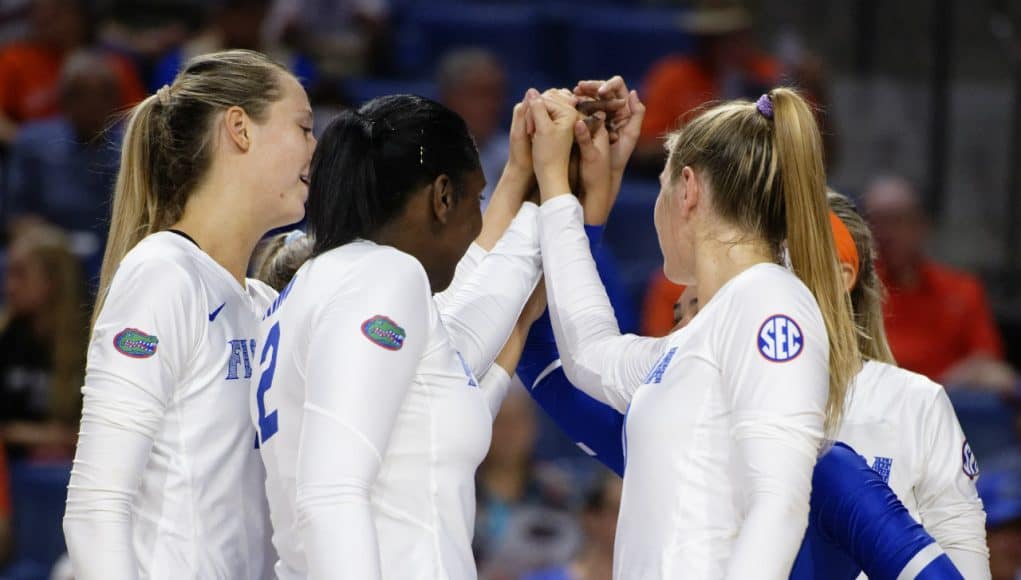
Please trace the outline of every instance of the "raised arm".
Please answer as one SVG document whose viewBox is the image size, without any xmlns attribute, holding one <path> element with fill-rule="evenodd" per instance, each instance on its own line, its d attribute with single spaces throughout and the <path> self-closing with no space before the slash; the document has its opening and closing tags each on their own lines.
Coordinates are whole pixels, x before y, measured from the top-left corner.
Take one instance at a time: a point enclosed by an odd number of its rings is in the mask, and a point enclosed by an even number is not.
<svg viewBox="0 0 1021 580">
<path fill-rule="evenodd" d="M 178 383 L 183 377 L 200 338 L 194 324 L 205 320 L 206 311 L 196 304 L 199 292 L 189 273 L 174 263 L 151 263 L 133 267 L 123 266 L 113 280 L 106 303 L 97 320 L 89 348 L 79 440 L 69 485 L 63 526 L 69 555 L 76 577 L 83 580 L 116 578 L 137 579 L 139 570 L 132 537 L 132 508 L 154 440 Z"/>
<path fill-rule="evenodd" d="M 612 192 L 608 137 L 604 129 L 591 137 L 570 100 L 555 91 L 549 91 L 530 106 L 535 127 L 533 139 L 533 158 L 543 203 L 540 213 L 540 240 L 552 322 L 565 373 L 574 385 L 596 399 L 608 404 L 621 412 L 625 410 L 635 390 L 650 369 L 649 354 L 662 348 L 663 342 L 651 339 L 622 338 L 610 304 L 595 268 L 582 223 L 582 207 L 568 188 L 568 165 L 571 145 L 578 136 L 586 197 L 610 198 Z"/>
<path fill-rule="evenodd" d="M 303 423 L 299 448 L 296 487 L 297 523 L 304 543 L 310 579 L 349 578 L 376 580 L 381 578 L 379 546 L 370 503 L 371 488 L 377 477 L 397 415 L 412 382 L 429 335 L 431 306 L 428 281 L 420 265 L 411 257 L 395 253 L 383 259 L 373 256 L 373 264 L 360 264 L 365 272 L 358 287 L 342 289 L 335 299 L 325 305 L 310 333 Z M 386 333 L 386 341 L 378 337 L 378 332 Z"/>
</svg>

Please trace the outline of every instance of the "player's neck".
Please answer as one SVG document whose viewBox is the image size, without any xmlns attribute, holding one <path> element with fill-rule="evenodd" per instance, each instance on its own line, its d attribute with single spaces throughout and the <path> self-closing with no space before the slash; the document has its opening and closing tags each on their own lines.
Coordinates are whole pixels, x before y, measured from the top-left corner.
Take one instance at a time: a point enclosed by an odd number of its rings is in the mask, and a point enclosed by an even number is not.
<svg viewBox="0 0 1021 580">
<path fill-rule="evenodd" d="M 239 218 L 224 211 L 222 207 L 191 207 L 190 205 L 181 219 L 170 227 L 189 235 L 201 249 L 230 273 L 240 285 L 244 288 L 248 265 L 255 247 L 264 232 L 259 231 Z"/>
<path fill-rule="evenodd" d="M 764 263 L 776 263 L 766 243 L 760 240 L 743 240 L 739 237 L 728 237 L 714 236 L 705 239 L 695 247 L 695 263 L 694 268 L 698 294 L 698 303 L 702 309 L 710 300 L 726 283 L 752 266 Z"/>
</svg>

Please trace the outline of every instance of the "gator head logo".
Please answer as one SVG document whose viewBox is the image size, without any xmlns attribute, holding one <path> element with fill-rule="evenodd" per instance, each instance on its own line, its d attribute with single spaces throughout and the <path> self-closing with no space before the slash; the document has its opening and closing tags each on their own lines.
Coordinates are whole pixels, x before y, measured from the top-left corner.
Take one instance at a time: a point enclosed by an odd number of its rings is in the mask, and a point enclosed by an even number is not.
<svg viewBox="0 0 1021 580">
<path fill-rule="evenodd" d="M 385 349 L 396 351 L 402 348 L 406 335 L 405 330 L 394 321 L 384 316 L 377 315 L 363 322 L 361 329 L 364 336 L 374 343 Z"/>
<path fill-rule="evenodd" d="M 148 358 L 152 356 L 156 353 L 158 342 L 158 338 L 154 335 L 150 335 L 140 330 L 133 328 L 125 328 L 114 337 L 113 343 L 117 351 L 126 356 L 133 358 Z"/>
</svg>

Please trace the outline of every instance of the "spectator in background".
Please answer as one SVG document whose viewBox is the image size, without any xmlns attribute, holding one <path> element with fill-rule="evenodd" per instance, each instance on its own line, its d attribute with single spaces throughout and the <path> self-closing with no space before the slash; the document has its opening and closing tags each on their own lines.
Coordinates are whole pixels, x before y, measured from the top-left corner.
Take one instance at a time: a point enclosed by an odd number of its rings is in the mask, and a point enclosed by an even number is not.
<svg viewBox="0 0 1021 580">
<path fill-rule="evenodd" d="M 677 302 L 684 290 L 685 286 L 675 284 L 667 280 L 661 269 L 657 269 L 650 278 L 642 307 L 641 328 L 640 332 L 641 336 L 660 337 L 670 334 L 675 324 L 675 310 L 677 306 Z"/>
<path fill-rule="evenodd" d="M 389 41 L 389 0 L 273 0 L 273 5 L 264 31 L 270 43 L 281 43 L 313 56 L 323 76 L 333 79 L 354 75 L 382 75 L 388 72 L 390 56 Z"/>
<path fill-rule="evenodd" d="M 75 252 L 98 265 L 106 235 L 110 198 L 119 163 L 119 131 L 105 133 L 112 116 L 123 103 L 116 66 L 108 55 L 95 51 L 79 51 L 69 57 L 63 67 L 58 85 L 62 114 L 52 119 L 26 123 L 12 145 L 7 206 L 9 227 L 30 217 L 41 218 L 70 232 Z"/>
<path fill-rule="evenodd" d="M 524 580 L 611 580 L 613 571 L 612 560 L 617 521 L 620 505 L 622 489 L 622 479 L 607 470 L 587 496 L 581 518 L 585 541 L 579 553 L 568 565 L 538 572 L 525 577 Z"/>
<path fill-rule="evenodd" d="M 0 332 L 0 434 L 7 444 L 8 455 L 14 460 L 59 458 L 68 460 L 72 457 L 80 408 L 80 390 L 83 380 L 88 327 L 85 297 L 78 262 L 68 249 L 64 236 L 51 226 L 28 226 L 18 231 L 8 248 L 5 284 L 6 320 Z"/>
<path fill-rule="evenodd" d="M 77 49 L 87 46 L 92 37 L 91 24 L 84 0 L 35 0 L 32 10 L 32 35 L 24 41 L 11 44 L 0 51 L 0 144 L 7 144 L 14 140 L 19 126 L 25 122 L 56 116 L 60 111 L 59 77 L 66 58 Z M 140 100 L 144 95 L 144 89 L 131 62 L 114 55 L 110 55 L 112 66 L 119 83 L 120 93 L 119 107 L 126 107 Z"/>
<path fill-rule="evenodd" d="M 491 447 L 485 459 L 478 469 L 476 479 L 476 520 L 474 546 L 477 559 L 484 560 L 500 552 L 515 514 L 528 508 L 566 509 L 571 502 L 571 486 L 566 475 L 552 464 L 537 464 L 534 460 L 537 426 L 534 404 L 523 389 L 511 388 L 493 423 Z"/>
<path fill-rule="evenodd" d="M 501 122 L 505 112 L 507 91 L 505 69 L 495 56 L 483 49 L 463 49 L 453 51 L 445 55 L 438 66 L 437 82 L 440 101 L 459 114 L 465 121 L 478 146 L 481 165 L 487 182 L 482 194 L 487 199 L 500 177 L 508 157 L 508 134 Z"/>
<path fill-rule="evenodd" d="M 695 54 L 669 56 L 655 63 L 643 81 L 642 94 L 647 110 L 634 160 L 638 168 L 656 175 L 662 168 L 662 136 L 684 122 L 691 111 L 708 102 L 741 98 L 756 98 L 778 84 L 781 76 L 780 62 L 757 49 L 752 36 L 750 15 L 739 2 L 732 0 L 703 0 L 680 21 L 682 29 L 695 37 Z"/>
<path fill-rule="evenodd" d="M 1017 580 L 1021 575 L 1021 473 L 1017 471 L 1018 465 L 1014 464 L 985 469 L 976 484 L 987 515 L 986 523 L 992 580 Z"/>
<path fill-rule="evenodd" d="M 208 25 L 202 32 L 182 46 L 170 52 L 156 64 L 150 89 L 154 92 L 164 85 L 170 85 L 185 62 L 198 55 L 229 49 L 245 49 L 263 52 L 289 69 L 307 90 L 317 82 L 317 73 L 312 61 L 299 52 L 288 50 L 279 45 L 266 46 L 263 33 L 273 0 L 224 0 L 208 10 Z"/>
<path fill-rule="evenodd" d="M 1013 389 L 1016 379 L 1014 372 L 1003 361 L 1003 342 L 994 321 L 981 283 L 975 277 L 934 262 L 926 257 L 925 246 L 929 233 L 929 224 L 913 185 L 901 177 L 883 177 L 870 184 L 863 198 L 864 208 L 877 242 L 879 260 L 877 269 L 888 293 L 884 316 L 889 341 L 895 358 L 900 366 L 922 374 L 947 386 L 968 385 L 1004 391 Z"/>
</svg>

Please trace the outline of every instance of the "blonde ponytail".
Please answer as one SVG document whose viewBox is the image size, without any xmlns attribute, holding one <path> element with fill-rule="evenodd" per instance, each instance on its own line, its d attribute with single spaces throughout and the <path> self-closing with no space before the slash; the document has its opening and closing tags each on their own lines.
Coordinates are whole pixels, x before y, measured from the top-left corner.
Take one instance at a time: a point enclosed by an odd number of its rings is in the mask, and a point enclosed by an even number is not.
<svg viewBox="0 0 1021 580">
<path fill-rule="evenodd" d="M 707 108 L 668 138 L 670 181 L 675 183 L 686 165 L 699 169 L 712 185 L 714 211 L 736 226 L 761 238 L 780 260 L 782 245 L 786 243 L 795 272 L 811 291 L 821 310 L 829 337 L 829 396 L 826 421 L 827 434 L 832 437 L 840 423 L 846 391 L 860 364 L 850 299 L 843 286 L 828 215 L 821 137 L 812 112 L 804 100 L 793 90 L 781 88 L 772 91 L 757 103 L 734 101 Z"/>
<path fill-rule="evenodd" d="M 159 203 L 152 172 L 154 142 L 156 130 L 154 126 L 158 97 L 153 94 L 134 107 L 128 119 L 122 146 L 120 167 L 114 191 L 112 213 L 108 237 L 100 274 L 99 286 L 92 318 L 92 326 L 104 304 L 113 275 L 124 256 L 143 238 L 151 232 L 156 219 Z"/>
<path fill-rule="evenodd" d="M 166 229 L 180 219 L 190 194 L 205 174 L 211 162 L 211 128 L 215 115 L 233 106 L 240 106 L 256 122 L 265 121 L 271 104 L 283 97 L 282 78 L 289 74 L 285 68 L 258 52 L 246 50 L 231 50 L 198 56 L 189 61 L 170 86 L 163 87 L 137 105 L 129 116 L 122 146 L 121 165 L 114 192 L 111 222 L 92 322 L 93 326 L 102 308 L 115 272 L 126 254 L 145 236 Z"/>
<path fill-rule="evenodd" d="M 837 431 L 842 415 L 846 393 L 861 364 L 850 297 L 844 286 L 840 273 L 836 248 L 829 222 L 825 173 L 822 156 L 822 140 L 813 113 L 805 101 L 795 91 L 779 87 L 769 93 L 773 111 L 773 147 L 786 209 L 786 240 L 793 270 L 812 292 L 822 312 L 829 339 L 829 397 L 827 407 L 826 431 L 831 436 Z"/>
</svg>

